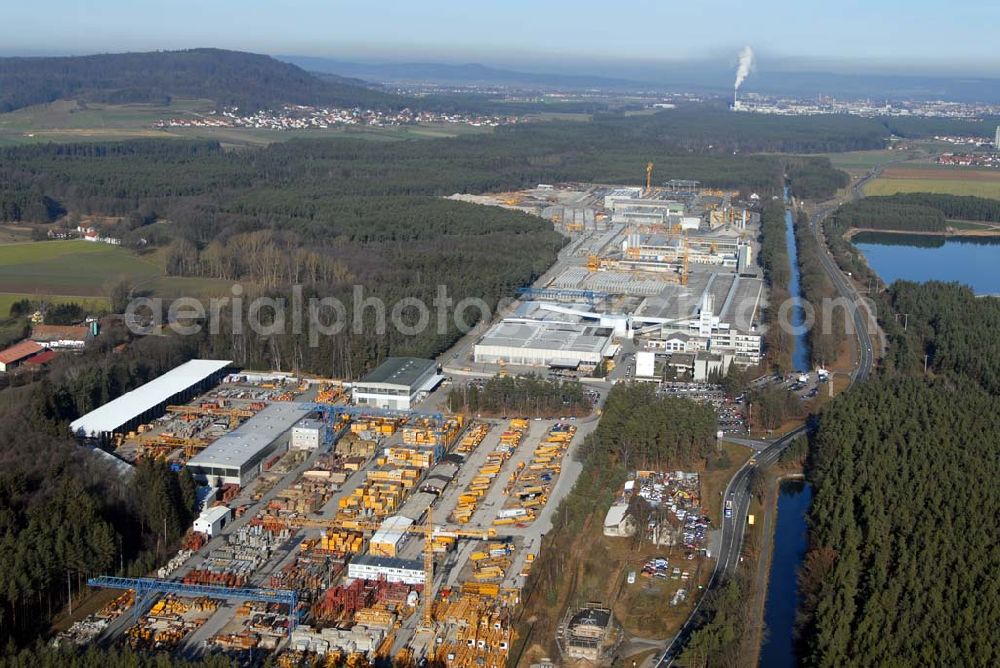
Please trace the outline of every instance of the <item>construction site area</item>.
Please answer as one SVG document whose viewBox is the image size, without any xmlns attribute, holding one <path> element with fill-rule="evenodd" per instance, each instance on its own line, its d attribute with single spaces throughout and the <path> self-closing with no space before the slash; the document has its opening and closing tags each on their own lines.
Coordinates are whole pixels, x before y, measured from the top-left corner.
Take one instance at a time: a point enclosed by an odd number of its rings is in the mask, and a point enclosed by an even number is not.
<svg viewBox="0 0 1000 668">
<path fill-rule="evenodd" d="M 491 196 L 455 195 L 459 199 L 520 210 L 546 218 L 571 241 L 541 282 L 522 290 L 518 308 L 501 319 L 476 343 L 467 371 L 489 372 L 499 367 L 547 368 L 564 374 L 588 374 L 623 349 L 651 352 L 678 379 L 703 381 L 715 373 L 725 373 L 731 365 L 754 366 L 760 362 L 762 347 L 762 313 L 767 297 L 759 263 L 760 198 L 755 194 L 704 188 L 696 181 L 673 180 L 657 184 L 654 164 L 647 164 L 645 188 L 588 184 L 542 185 L 530 190 Z"/>
<path fill-rule="evenodd" d="M 146 578 L 94 577 L 90 586 L 121 590 L 121 596 L 59 637 L 60 643 L 124 643 L 135 649 L 169 651 L 186 658 L 221 652 L 251 666 L 272 655 L 280 665 L 415 665 L 424 660 L 457 666 L 505 666 L 514 638 L 513 616 L 554 506 L 575 481 L 563 474 L 564 464 L 579 438 L 577 425 L 555 420 L 467 419 L 457 415 L 357 405 L 357 393 L 376 403 L 380 392 L 413 391 L 418 404 L 436 385 L 431 361 L 392 357 L 365 379 L 353 384 L 281 374 L 234 373 L 226 360 L 192 360 L 72 423 L 74 433 L 104 457 L 117 457 L 124 476 L 137 461 L 152 457 L 189 470 L 199 484 L 202 509 L 179 553 Z"/>
</svg>

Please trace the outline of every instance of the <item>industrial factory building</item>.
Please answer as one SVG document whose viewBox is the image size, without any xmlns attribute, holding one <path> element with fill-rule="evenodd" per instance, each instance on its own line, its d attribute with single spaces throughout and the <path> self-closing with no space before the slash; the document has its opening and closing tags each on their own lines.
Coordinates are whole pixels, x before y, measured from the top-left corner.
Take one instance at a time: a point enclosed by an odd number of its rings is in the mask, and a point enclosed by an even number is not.
<svg viewBox="0 0 1000 668">
<path fill-rule="evenodd" d="M 374 556 L 383 557 L 396 557 L 408 536 L 408 530 L 414 523 L 412 519 L 399 515 L 395 515 L 385 519 L 378 530 L 374 533 L 369 543 L 369 553 Z"/>
<path fill-rule="evenodd" d="M 761 361 L 763 335 L 755 329 L 749 331 L 739 329 L 731 323 L 722 322 L 721 317 L 714 312 L 714 295 L 707 288 L 701 300 L 701 305 L 695 317 L 663 323 L 653 331 L 646 331 L 645 346 L 649 351 L 679 354 L 671 359 L 671 366 L 690 373 L 695 380 L 704 381 L 713 373 L 726 373 L 732 363 L 744 366 L 753 366 Z M 729 297 L 722 311 L 728 311 L 735 295 L 741 295 L 741 303 L 750 305 L 747 314 L 750 323 L 758 317 L 759 306 L 763 285 L 759 280 L 748 280 L 735 276 L 728 290 Z"/>
<path fill-rule="evenodd" d="M 265 460 L 273 454 L 280 452 L 282 444 L 279 440 L 280 436 L 303 418 L 305 410 L 304 405 L 293 402 L 275 402 L 270 404 L 235 430 L 221 437 L 190 460 L 187 467 L 195 479 L 204 484 L 237 484 L 243 486 L 252 480 L 263 470 Z"/>
<path fill-rule="evenodd" d="M 352 400 L 355 405 L 400 410 L 410 410 L 413 403 L 424 393 L 432 391 L 444 378 L 437 373 L 436 363 L 432 360 L 408 357 L 391 357 L 361 380 L 352 386 Z"/>
<path fill-rule="evenodd" d="M 740 266 L 740 254 L 744 254 L 742 267 L 744 272 L 751 266 L 752 252 L 749 244 L 736 235 L 719 234 L 715 235 L 701 234 L 683 237 L 676 235 L 634 233 L 627 236 L 622 243 L 622 262 L 627 266 L 648 271 L 664 271 L 672 268 L 685 260 L 690 263 L 719 266 L 729 269 L 737 270 Z"/>
<path fill-rule="evenodd" d="M 376 556 L 369 554 L 365 554 L 352 559 L 348 566 L 348 577 L 354 579 L 377 580 L 384 578 L 387 582 L 394 583 L 400 582 L 411 585 L 419 585 L 424 584 L 425 578 L 422 561 L 414 560 Z"/>
<path fill-rule="evenodd" d="M 685 205 L 681 202 L 673 200 L 653 199 L 625 198 L 612 201 L 611 212 L 611 222 L 617 224 L 663 225 L 670 226 L 680 222 L 684 219 Z M 693 217 L 694 230 L 700 223 L 700 218 Z"/>
<path fill-rule="evenodd" d="M 314 416 L 310 416 L 301 420 L 292 427 L 289 448 L 295 450 L 315 450 L 329 441 L 332 435 L 328 423 Z"/>
<path fill-rule="evenodd" d="M 213 386 L 225 375 L 225 369 L 233 363 L 228 360 L 212 360 L 196 359 L 186 363 L 96 409 L 72 422 L 70 426 L 72 433 L 79 438 L 108 441 L 113 433 L 127 432 L 164 414 L 167 405 L 182 403 Z"/>
<path fill-rule="evenodd" d="M 575 368 L 581 365 L 595 366 L 611 354 L 612 348 L 613 329 L 599 325 L 582 323 L 576 317 L 565 315 L 558 319 L 538 319 L 522 317 L 507 318 L 495 324 L 474 347 L 474 360 L 478 363 L 503 363 L 527 366 L 556 366 L 566 368 Z"/>
</svg>

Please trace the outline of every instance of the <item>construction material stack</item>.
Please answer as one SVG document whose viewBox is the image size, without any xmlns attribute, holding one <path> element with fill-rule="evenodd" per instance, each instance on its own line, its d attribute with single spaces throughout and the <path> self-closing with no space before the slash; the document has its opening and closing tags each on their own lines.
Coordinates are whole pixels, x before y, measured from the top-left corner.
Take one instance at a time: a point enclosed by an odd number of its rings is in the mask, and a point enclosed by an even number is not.
<svg viewBox="0 0 1000 668">
<path fill-rule="evenodd" d="M 486 461 L 459 497 L 459 501 L 451 516 L 451 520 L 459 524 L 469 523 L 481 499 L 487 495 L 494 482 L 499 475 L 504 464 L 511 458 L 527 432 L 529 424 L 526 419 L 516 418 L 510 421 L 509 428 L 501 434 L 500 441 L 495 450 L 487 454 Z"/>
</svg>

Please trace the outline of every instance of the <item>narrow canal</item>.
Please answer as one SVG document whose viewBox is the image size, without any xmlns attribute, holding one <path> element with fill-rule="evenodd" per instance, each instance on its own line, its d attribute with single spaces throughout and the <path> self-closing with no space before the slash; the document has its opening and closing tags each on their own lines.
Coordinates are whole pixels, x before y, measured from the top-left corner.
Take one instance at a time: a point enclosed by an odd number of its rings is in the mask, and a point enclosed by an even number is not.
<svg viewBox="0 0 1000 668">
<path fill-rule="evenodd" d="M 792 333 L 793 337 L 792 365 L 795 372 L 806 372 L 810 370 L 810 357 L 807 338 L 807 333 L 803 325 L 805 321 L 805 312 L 800 302 L 796 302 L 789 313 L 788 320 L 793 329 Z M 786 185 L 784 195 L 786 204 L 785 217 L 785 234 L 789 260 L 791 267 L 789 287 L 789 293 L 793 299 L 801 299 L 800 273 L 798 263 L 798 255 L 794 232 L 793 215 L 789 200 L 788 188 Z"/>
<path fill-rule="evenodd" d="M 782 668 L 797 666 L 794 636 L 795 617 L 799 602 L 797 576 L 807 545 L 807 531 L 806 518 L 812 498 L 812 487 L 803 480 L 781 482 L 779 491 L 773 548 L 764 613 L 765 633 L 760 652 L 760 665 L 769 668 Z M 803 326 L 805 315 L 801 305 L 795 304 L 789 315 L 789 321 L 793 328 L 793 341 L 792 362 L 795 372 L 805 372 L 810 370 L 808 343 Z M 792 212 L 790 208 L 785 208 L 786 240 L 791 268 L 789 292 L 793 297 L 801 297 L 800 278 Z M 788 203 L 788 191 L 786 186 L 784 200 Z"/>
<path fill-rule="evenodd" d="M 777 668 L 793 667 L 797 665 L 794 637 L 794 624 L 799 603 L 797 574 L 806 550 L 807 542 L 806 516 L 812 500 L 812 489 L 810 484 L 798 479 L 781 482 L 777 508 L 775 534 L 764 615 L 765 635 L 760 654 L 760 667 Z"/>
</svg>

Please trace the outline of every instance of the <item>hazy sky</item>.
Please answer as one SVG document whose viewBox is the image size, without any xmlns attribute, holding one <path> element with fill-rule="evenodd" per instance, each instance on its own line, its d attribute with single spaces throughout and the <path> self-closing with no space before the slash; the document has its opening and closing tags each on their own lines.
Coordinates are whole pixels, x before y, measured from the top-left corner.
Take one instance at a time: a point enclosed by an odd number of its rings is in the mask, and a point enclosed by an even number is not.
<svg viewBox="0 0 1000 668">
<path fill-rule="evenodd" d="M 588 0 L 411 0 L 41 0 L 4 0 L 0 21 L 0 51 L 7 53 L 87 53 L 214 46 L 265 53 L 345 57 L 359 59 L 421 59 L 479 61 L 494 64 L 540 64 L 551 61 L 718 59 L 732 55 L 745 44 L 752 44 L 763 61 L 800 60 L 804 66 L 847 62 L 850 69 L 903 64 L 922 71 L 954 69 L 1000 74 L 1000 54 L 992 33 L 1000 23 L 1000 2 L 985 0 L 951 0 L 945 3 L 924 0 L 626 0 L 619 2 Z"/>
</svg>

